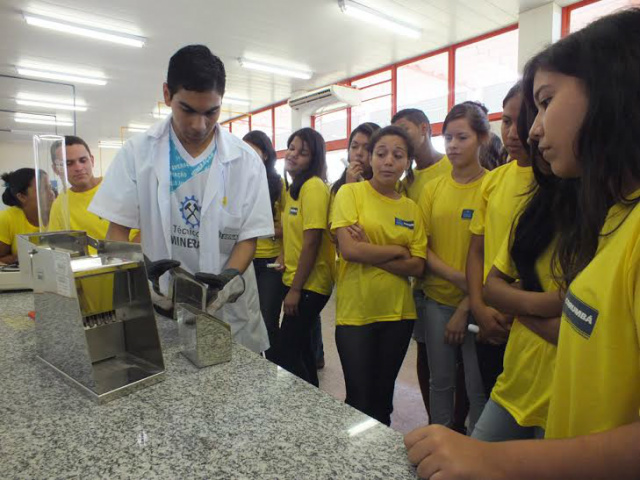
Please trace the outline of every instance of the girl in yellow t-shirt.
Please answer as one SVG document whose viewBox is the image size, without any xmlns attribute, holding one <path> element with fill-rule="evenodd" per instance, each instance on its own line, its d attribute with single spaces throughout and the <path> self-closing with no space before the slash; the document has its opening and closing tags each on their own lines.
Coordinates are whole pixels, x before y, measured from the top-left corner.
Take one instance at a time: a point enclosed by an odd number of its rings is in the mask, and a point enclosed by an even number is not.
<svg viewBox="0 0 640 480">
<path fill-rule="evenodd" d="M 443 126 L 447 155 L 453 167 L 451 174 L 441 176 L 428 183 L 423 192 L 419 204 L 424 216 L 429 248 L 427 259 L 427 271 L 423 284 L 426 299 L 425 318 L 416 323 L 416 329 L 426 341 L 428 360 L 431 369 L 430 386 L 431 422 L 452 427 L 453 423 L 457 351 L 461 348 L 470 407 L 469 414 L 469 431 L 472 431 L 486 401 L 486 397 L 479 369 L 475 346 L 475 335 L 467 332 L 469 310 L 465 274 L 465 267 L 470 238 L 469 225 L 480 203 L 482 181 L 486 171 L 479 163 L 479 150 L 489 137 L 490 128 L 485 107 L 473 102 L 466 102 L 454 106 L 445 119 Z"/>
<path fill-rule="evenodd" d="M 285 157 L 285 171 L 293 180 L 287 187 L 283 202 L 282 220 L 283 236 L 283 251 L 276 262 L 283 273 L 284 295 L 284 316 L 281 324 L 279 350 L 276 355 L 278 364 L 311 384 L 318 386 L 316 358 L 312 348 L 312 331 L 317 318 L 327 302 L 332 292 L 335 267 L 335 249 L 328 233 L 329 188 L 325 182 L 326 174 L 326 154 L 324 138 L 312 128 L 304 128 L 295 132 L 289 137 Z"/>
<path fill-rule="evenodd" d="M 488 173 L 484 178 L 481 189 L 482 194 L 480 208 L 476 211 L 470 224 L 471 237 L 466 268 L 470 305 L 473 316 L 480 329 L 480 340 L 476 345 L 485 391 L 488 397 L 503 368 L 503 359 L 512 318 L 486 304 L 482 294 L 483 286 L 505 237 L 510 230 L 513 219 L 525 203 L 532 188 L 534 180 L 531 164 L 527 150 L 527 137 L 521 140 L 518 134 L 518 120 L 523 98 L 521 82 L 517 82 L 509 91 L 503 101 L 501 129 L 502 138 L 510 158 L 510 162 Z"/>
<path fill-rule="evenodd" d="M 18 262 L 16 235 L 34 233 L 39 232 L 39 224 L 37 190 L 34 168 L 22 168 L 9 173 L 4 173 L 1 177 L 5 185 L 5 190 L 2 196 L 3 203 L 9 207 L 0 213 L 0 263 L 11 264 Z M 54 199 L 54 194 L 49 183 L 48 176 L 41 171 L 41 188 L 50 207 Z M 43 219 L 48 222 L 48 210 L 43 213 Z"/>
<path fill-rule="evenodd" d="M 557 226 L 561 220 L 555 205 L 573 204 L 577 195 L 575 184 L 563 181 L 552 175 L 549 166 L 536 151 L 533 169 L 535 179 L 534 190 L 515 220 L 496 255 L 484 289 L 484 296 L 488 305 L 515 318 L 511 327 L 504 357 L 504 368 L 491 392 L 491 396 L 472 434 L 474 438 L 486 441 L 499 441 L 543 438 L 549 405 L 562 307 L 560 289 L 552 269 L 555 241 L 559 232 Z M 523 131 L 528 131 L 535 115 L 523 110 L 529 124 Z"/>
<path fill-rule="evenodd" d="M 346 403 L 388 425 L 393 408 L 393 396 L 395 381 L 409 345 L 416 313 L 408 276 L 420 277 L 424 270 L 426 251 L 426 239 L 420 211 L 414 202 L 396 192 L 396 185 L 408 165 L 413 153 L 410 139 L 400 127 L 389 126 L 376 132 L 370 140 L 372 178 L 367 181 L 344 185 L 337 194 L 331 220 L 331 228 L 337 238 L 342 257 L 342 262 L 337 281 L 336 342 L 342 365 L 346 387 Z"/>
<path fill-rule="evenodd" d="M 554 175 L 575 184 L 579 193 L 572 204 L 559 204 L 554 208 L 563 220 L 558 223 L 557 259 L 561 284 L 566 288 L 544 440 L 534 440 L 488 444 L 429 426 L 405 437 L 411 462 L 419 464 L 418 474 L 424 477 L 456 479 L 473 478 L 546 479 L 637 479 L 640 468 L 640 208 L 640 89 L 640 8 L 630 8 L 601 18 L 553 44 L 529 60 L 524 72 L 523 87 L 526 102 L 537 105 L 538 112 L 530 132 L 530 138 L 537 142 Z"/>
<path fill-rule="evenodd" d="M 257 240 L 256 250 L 253 262 L 256 276 L 261 312 L 268 332 L 270 347 L 265 353 L 267 359 L 274 361 L 279 339 L 279 326 L 282 301 L 282 273 L 269 265 L 274 264 L 282 250 L 281 198 L 283 187 L 282 179 L 275 169 L 275 163 L 277 158 L 275 150 L 269 137 L 262 131 L 255 130 L 246 134 L 242 139 L 252 147 L 263 161 L 265 166 L 274 221 L 274 236 L 269 238 L 261 238 Z"/>
</svg>

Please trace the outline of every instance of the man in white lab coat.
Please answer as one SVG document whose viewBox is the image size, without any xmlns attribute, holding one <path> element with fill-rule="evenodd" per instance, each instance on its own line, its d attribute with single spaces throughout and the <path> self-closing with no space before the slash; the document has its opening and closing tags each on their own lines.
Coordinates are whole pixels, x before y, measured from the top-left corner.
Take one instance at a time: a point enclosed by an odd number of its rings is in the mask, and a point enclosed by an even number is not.
<svg viewBox="0 0 640 480">
<path fill-rule="evenodd" d="M 112 163 L 90 207 L 90 211 L 110 221 L 107 239 L 126 241 L 131 228 L 140 228 L 143 252 L 152 261 L 171 259 L 179 261 L 184 269 L 193 274 L 200 272 L 216 274 L 227 280 L 239 274 L 243 274 L 246 290 L 236 302 L 223 307 L 221 316 L 231 327 L 234 339 L 254 351 L 261 352 L 269 347 L 266 329 L 260 313 L 256 282 L 252 264 L 257 237 L 273 236 L 273 223 L 264 164 L 249 146 L 217 125 L 225 88 L 224 64 L 203 45 L 191 45 L 181 49 L 170 59 L 167 80 L 163 87 L 165 103 L 173 110 L 170 116 L 127 142 Z M 160 278 L 160 290 L 166 294 L 168 287 L 168 277 Z"/>
</svg>

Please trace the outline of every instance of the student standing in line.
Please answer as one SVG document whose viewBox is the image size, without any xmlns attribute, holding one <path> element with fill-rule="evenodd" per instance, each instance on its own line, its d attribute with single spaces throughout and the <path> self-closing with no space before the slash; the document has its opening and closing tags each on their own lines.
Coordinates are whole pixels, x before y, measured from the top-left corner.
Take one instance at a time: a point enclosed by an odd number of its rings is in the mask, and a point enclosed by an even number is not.
<svg viewBox="0 0 640 480">
<path fill-rule="evenodd" d="M 319 386 L 315 353 L 312 347 L 312 330 L 315 322 L 330 297 L 333 286 L 335 266 L 335 249 L 328 233 L 328 214 L 330 198 L 329 188 L 326 184 L 326 158 L 325 143 L 321 135 L 311 128 L 304 128 L 295 132 L 289 137 L 285 157 L 285 171 L 293 180 L 287 187 L 284 199 L 282 218 L 283 234 L 283 251 L 277 261 L 283 274 L 284 294 L 284 316 L 281 324 L 279 361 L 281 366 L 315 386 Z"/>
<path fill-rule="evenodd" d="M 400 127 L 389 126 L 377 131 L 370 140 L 372 176 L 370 180 L 343 185 L 336 197 L 331 224 L 340 248 L 342 263 L 337 281 L 336 342 L 344 373 L 347 403 L 385 424 L 390 426 L 395 382 L 406 353 L 417 316 L 408 276 L 420 277 L 425 269 L 426 237 L 420 211 L 416 204 L 396 191 L 397 182 L 408 167 L 413 152 L 410 139 Z"/>
<path fill-rule="evenodd" d="M 431 141 L 432 129 L 428 118 L 422 110 L 411 108 L 407 108 L 396 113 L 391 120 L 392 125 L 403 128 L 410 138 L 412 143 L 417 168 L 409 168 L 405 177 L 401 182 L 401 190 L 411 199 L 417 203 L 427 183 L 441 175 L 451 173 L 451 164 L 446 155 L 436 150 Z M 413 336 L 417 343 L 417 354 L 416 369 L 422 396 L 428 416 L 431 418 L 429 399 L 429 391 L 430 375 L 425 336 L 425 324 L 427 320 L 425 310 L 425 299 L 420 279 L 413 279 L 413 292 L 418 318 L 415 324 Z M 464 422 L 468 408 L 456 409 L 456 427 L 464 428 Z M 464 389 L 464 377 L 462 373 L 458 378 L 460 387 L 456 391 L 461 393 Z M 467 406 L 464 398 L 457 397 L 457 406 Z"/>
<path fill-rule="evenodd" d="M 473 102 L 464 102 L 453 107 L 445 119 L 443 126 L 447 155 L 453 167 L 451 174 L 441 176 L 427 184 L 419 203 L 423 213 L 428 240 L 427 272 L 423 284 L 426 301 L 425 337 L 431 370 L 430 395 L 432 422 L 452 427 L 455 395 L 457 349 L 462 348 L 467 394 L 470 402 L 469 432 L 471 432 L 484 406 L 486 399 L 478 365 L 475 347 L 475 335 L 467 332 L 469 307 L 466 293 L 467 287 L 464 271 L 470 238 L 469 224 L 480 201 L 480 189 L 486 170 L 479 164 L 479 150 L 488 139 L 490 128 L 485 107 Z"/>
<path fill-rule="evenodd" d="M 531 440 L 485 444 L 437 427 L 424 427 L 409 434 L 405 439 L 411 461 L 417 464 L 420 477 L 449 480 L 467 479 L 578 480 L 637 479 L 640 468 L 640 210 L 640 111 L 640 69 L 629 67 L 640 65 L 640 8 L 631 8 L 598 20 L 548 47 L 528 62 L 524 76 L 524 94 L 539 110 L 530 133 L 556 176 L 577 184 L 578 194 L 573 205 L 559 205 L 567 220 L 559 224 L 557 256 L 562 282 L 567 285 L 544 441 Z"/>
<path fill-rule="evenodd" d="M 253 262 L 255 270 L 261 313 L 268 331 L 270 347 L 265 353 L 267 359 L 275 361 L 278 349 L 279 327 L 282 302 L 282 273 L 267 265 L 275 263 L 282 250 L 281 199 L 283 187 L 282 179 L 275 169 L 275 164 L 277 157 L 273 144 L 267 135 L 261 131 L 255 130 L 246 134 L 242 139 L 254 149 L 265 165 L 270 199 L 274 222 L 274 237 L 258 238 Z"/>
<path fill-rule="evenodd" d="M 331 186 L 331 193 L 334 198 L 338 191 L 343 185 L 371 179 L 373 173 L 370 165 L 369 143 L 371 136 L 381 128 L 377 124 L 370 122 L 366 122 L 353 129 L 349 137 L 348 144 L 348 165 L 339 179 Z"/>
<path fill-rule="evenodd" d="M 0 213 L 0 263 L 11 264 L 18 262 L 16 235 L 35 233 L 40 232 L 39 223 L 36 172 L 33 168 L 22 168 L 12 172 L 1 174 L 6 189 L 2 195 L 2 202 L 9 207 Z M 54 194 L 46 174 L 42 172 L 39 180 L 42 184 L 41 191 L 46 192 L 49 202 L 54 202 Z"/>
<path fill-rule="evenodd" d="M 555 242 L 562 217 L 555 206 L 575 204 L 576 193 L 575 184 L 561 180 L 551 174 L 549 166 L 540 156 L 534 141 L 532 156 L 535 160 L 532 166 L 535 178 L 531 194 L 500 247 L 484 288 L 484 296 L 489 304 L 515 317 L 508 339 L 504 359 L 504 370 L 500 375 L 472 435 L 479 440 L 496 441 L 543 438 L 550 398 L 562 306 L 561 297 L 552 267 Z M 521 114 L 522 135 L 526 137 L 536 114 L 527 114 L 527 105 Z"/>
<path fill-rule="evenodd" d="M 530 161 L 526 146 L 526 138 L 522 142 L 518 134 L 518 120 L 522 102 L 522 86 L 519 81 L 509 91 L 503 101 L 503 109 L 501 131 L 504 144 L 511 161 L 486 175 L 481 188 L 481 203 L 470 224 L 471 235 L 466 271 L 471 310 L 480 330 L 480 341 L 477 345 L 478 359 L 487 396 L 489 396 L 498 377 L 502 371 L 505 348 L 512 317 L 488 305 L 482 297 L 482 288 L 505 237 L 509 233 L 513 219 L 520 210 L 530 194 L 534 179 Z"/>
</svg>

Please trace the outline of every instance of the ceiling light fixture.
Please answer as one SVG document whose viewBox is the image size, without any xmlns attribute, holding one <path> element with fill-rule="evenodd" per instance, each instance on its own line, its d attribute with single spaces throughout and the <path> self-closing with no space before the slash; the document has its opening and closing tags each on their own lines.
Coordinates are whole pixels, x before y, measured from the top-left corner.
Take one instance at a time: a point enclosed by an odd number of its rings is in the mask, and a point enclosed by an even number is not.
<svg viewBox="0 0 640 480">
<path fill-rule="evenodd" d="M 357 2 L 353 0 L 338 0 L 339 7 L 344 13 L 350 16 L 392 31 L 399 34 L 416 39 L 421 37 L 423 29 L 394 18 L 386 14 Z"/>
<path fill-rule="evenodd" d="M 66 120 L 58 120 L 55 116 L 49 115 L 42 115 L 17 112 L 14 116 L 14 121 L 18 123 L 35 124 L 42 125 L 65 126 L 74 126 L 73 122 Z"/>
<path fill-rule="evenodd" d="M 106 140 L 102 140 L 98 142 L 98 147 L 101 149 L 119 149 L 123 146 L 123 142 L 121 141 Z"/>
<path fill-rule="evenodd" d="M 312 77 L 312 72 L 293 69 L 286 67 L 273 65 L 246 59 L 247 58 L 239 58 L 238 60 L 241 66 L 245 68 L 260 71 L 296 78 L 308 80 Z"/>
<path fill-rule="evenodd" d="M 82 36 L 114 43 L 139 48 L 143 47 L 146 41 L 144 37 L 122 33 L 115 30 L 86 25 L 90 22 L 85 22 L 73 20 L 64 20 L 48 16 L 32 14 L 27 12 L 22 13 L 27 24 L 70 34 Z"/>
<path fill-rule="evenodd" d="M 76 83 L 104 86 L 108 83 L 102 74 L 98 72 L 81 71 L 77 69 L 50 65 L 42 65 L 29 62 L 24 62 L 16 66 L 16 70 L 19 75 L 29 77 Z"/>
<path fill-rule="evenodd" d="M 37 95 L 21 92 L 19 92 L 16 99 L 16 103 L 19 105 L 24 106 L 47 108 L 58 110 L 63 110 L 84 112 L 88 108 L 84 105 L 74 105 L 73 100 L 62 100 L 57 98 Z"/>
</svg>

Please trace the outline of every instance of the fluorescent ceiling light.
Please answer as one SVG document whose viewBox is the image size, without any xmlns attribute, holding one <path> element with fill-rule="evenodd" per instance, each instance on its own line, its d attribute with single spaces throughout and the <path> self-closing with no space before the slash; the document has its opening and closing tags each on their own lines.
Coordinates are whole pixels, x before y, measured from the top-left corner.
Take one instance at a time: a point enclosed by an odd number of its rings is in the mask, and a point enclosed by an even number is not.
<svg viewBox="0 0 640 480">
<path fill-rule="evenodd" d="M 302 79 L 306 80 L 311 78 L 313 72 L 292 69 L 285 67 L 262 63 L 242 58 L 238 58 L 239 62 L 242 67 L 249 69 L 271 73 L 279 75 Z"/>
<path fill-rule="evenodd" d="M 98 144 L 99 148 L 104 149 L 119 149 L 122 147 L 123 143 L 122 141 L 100 140 Z"/>
<path fill-rule="evenodd" d="M 16 67 L 17 73 L 22 76 L 54 80 L 77 83 L 88 84 L 103 86 L 107 84 L 106 78 L 97 72 L 84 72 L 80 73 L 77 69 L 67 68 L 49 65 L 44 65 L 40 66 L 36 64 L 24 62 Z"/>
<path fill-rule="evenodd" d="M 343 12 L 348 15 L 355 18 L 412 38 L 419 38 L 422 34 L 422 29 L 399 20 L 352 0 L 338 0 L 338 4 Z"/>
<path fill-rule="evenodd" d="M 137 133 L 140 132 L 146 132 L 151 126 L 152 125 L 134 124 L 130 124 L 127 128 L 128 131 Z"/>
<path fill-rule="evenodd" d="M 110 29 L 100 28 L 93 26 L 87 26 L 88 22 L 84 22 L 76 20 L 62 20 L 57 18 L 23 12 L 23 16 L 28 24 L 45 28 L 65 33 L 87 37 L 133 47 L 142 48 L 147 40 L 143 37 L 121 33 Z"/>
<path fill-rule="evenodd" d="M 87 106 L 83 105 L 74 104 L 72 100 L 64 99 L 64 100 L 53 97 L 42 96 L 21 92 L 19 92 L 16 99 L 17 105 L 48 108 L 58 110 L 78 111 L 83 112 L 87 110 Z"/>
<path fill-rule="evenodd" d="M 42 125 L 65 126 L 73 126 L 73 122 L 66 120 L 59 120 L 53 116 L 32 114 L 18 112 L 14 116 L 14 120 L 18 123 L 37 124 Z"/>
<path fill-rule="evenodd" d="M 223 103 L 225 104 L 238 105 L 249 106 L 251 101 L 247 99 L 243 99 L 235 97 L 229 97 L 225 96 L 224 98 L 223 96 Z"/>
</svg>

